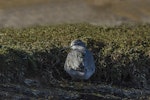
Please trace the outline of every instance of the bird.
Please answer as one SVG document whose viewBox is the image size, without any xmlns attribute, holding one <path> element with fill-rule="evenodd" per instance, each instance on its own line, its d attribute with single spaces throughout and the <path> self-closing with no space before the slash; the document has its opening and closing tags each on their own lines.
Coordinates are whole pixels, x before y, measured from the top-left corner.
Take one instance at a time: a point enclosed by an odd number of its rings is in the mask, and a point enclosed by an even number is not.
<svg viewBox="0 0 150 100">
<path fill-rule="evenodd" d="M 87 48 L 84 42 L 79 39 L 76 39 L 72 41 L 70 46 L 71 50 L 68 54 L 64 65 L 64 70 L 73 78 L 71 79 L 79 80 L 77 79 L 84 80 L 88 80 L 95 72 L 95 67 L 94 58 L 92 54 Z"/>
</svg>

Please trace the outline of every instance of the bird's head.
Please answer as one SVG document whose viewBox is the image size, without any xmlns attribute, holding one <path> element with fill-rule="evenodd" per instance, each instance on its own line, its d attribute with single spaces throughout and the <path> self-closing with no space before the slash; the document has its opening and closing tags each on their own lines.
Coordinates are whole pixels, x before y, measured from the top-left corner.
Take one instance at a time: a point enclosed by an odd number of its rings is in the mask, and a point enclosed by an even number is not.
<svg viewBox="0 0 150 100">
<path fill-rule="evenodd" d="M 86 47 L 85 43 L 78 39 L 72 41 L 70 46 L 72 50 L 73 49 L 85 49 Z"/>
</svg>

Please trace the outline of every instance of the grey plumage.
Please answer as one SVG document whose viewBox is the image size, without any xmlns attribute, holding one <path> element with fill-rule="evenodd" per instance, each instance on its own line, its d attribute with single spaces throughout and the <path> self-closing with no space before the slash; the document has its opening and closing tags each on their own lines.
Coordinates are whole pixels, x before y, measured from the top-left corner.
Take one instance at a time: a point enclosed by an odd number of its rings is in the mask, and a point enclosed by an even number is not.
<svg viewBox="0 0 150 100">
<path fill-rule="evenodd" d="M 95 70 L 95 65 L 93 56 L 91 52 L 86 48 L 85 43 L 84 43 L 80 40 L 75 40 L 71 42 L 71 49 L 72 49 L 69 53 L 66 59 L 65 66 L 64 64 L 64 69 L 72 78 L 77 79 L 88 79 L 94 74 Z"/>
</svg>

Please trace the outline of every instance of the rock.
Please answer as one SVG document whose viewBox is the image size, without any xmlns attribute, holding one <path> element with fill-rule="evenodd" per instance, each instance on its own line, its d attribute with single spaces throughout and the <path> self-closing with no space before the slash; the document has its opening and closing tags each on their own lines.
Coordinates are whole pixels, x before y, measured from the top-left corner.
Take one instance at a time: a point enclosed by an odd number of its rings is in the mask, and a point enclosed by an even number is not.
<svg viewBox="0 0 150 100">
<path fill-rule="evenodd" d="M 25 85 L 32 87 L 39 87 L 40 86 L 40 82 L 36 80 L 30 79 L 25 79 L 24 81 Z"/>
</svg>

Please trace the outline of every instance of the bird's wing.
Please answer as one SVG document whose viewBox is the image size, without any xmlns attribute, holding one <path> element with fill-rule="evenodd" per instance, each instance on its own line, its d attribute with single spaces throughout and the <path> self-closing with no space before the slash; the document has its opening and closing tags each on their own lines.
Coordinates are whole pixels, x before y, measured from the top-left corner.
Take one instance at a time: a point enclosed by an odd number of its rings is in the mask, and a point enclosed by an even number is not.
<svg viewBox="0 0 150 100">
<path fill-rule="evenodd" d="M 86 54 L 84 58 L 84 65 L 86 70 L 93 71 L 94 73 L 95 69 L 95 64 L 94 60 L 93 55 L 88 49 L 86 52 Z"/>
<path fill-rule="evenodd" d="M 83 70 L 84 68 L 83 63 L 82 63 L 84 58 L 84 54 L 81 52 L 76 50 L 72 50 L 68 55 L 66 59 L 65 66 L 64 65 L 65 69 L 67 68 L 68 69 L 79 70 Z"/>
</svg>

